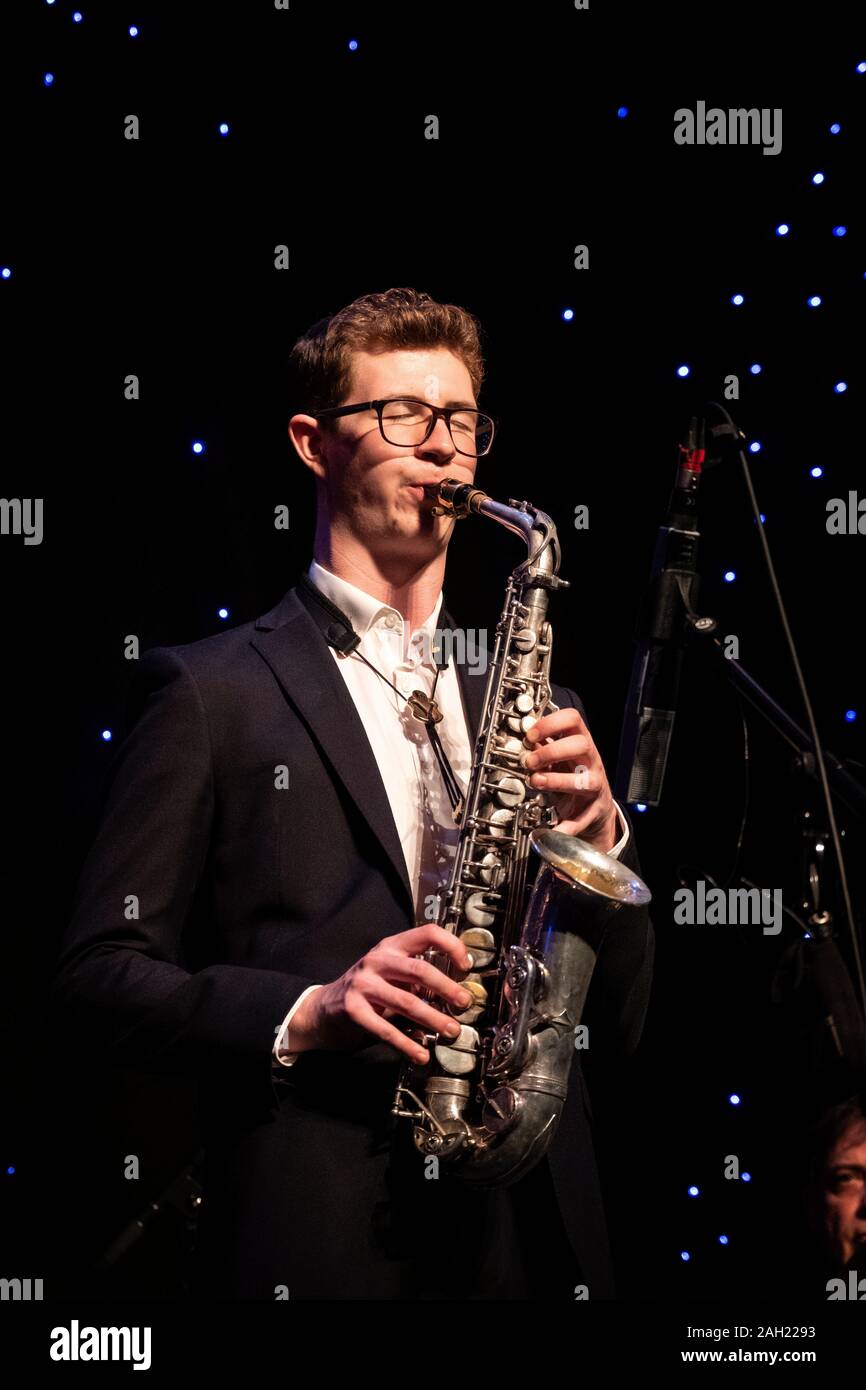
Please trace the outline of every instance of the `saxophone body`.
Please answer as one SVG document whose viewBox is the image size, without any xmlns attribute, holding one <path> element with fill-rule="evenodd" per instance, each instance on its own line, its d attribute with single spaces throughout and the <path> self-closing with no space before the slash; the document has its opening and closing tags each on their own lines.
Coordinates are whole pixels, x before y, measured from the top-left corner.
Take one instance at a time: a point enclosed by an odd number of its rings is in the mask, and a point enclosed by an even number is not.
<svg viewBox="0 0 866 1390">
<path fill-rule="evenodd" d="M 525 502 L 498 503 L 472 485 L 446 480 L 429 490 L 439 514 L 487 516 L 525 539 L 528 555 L 511 573 L 497 630 L 466 796 L 459 810 L 458 840 L 447 887 L 440 899 L 438 923 L 461 940 L 473 962 L 462 982 L 474 1000 L 461 1014 L 437 1000 L 437 1007 L 453 1014 L 462 1029 L 456 1040 L 414 1029 L 411 1035 L 430 1051 L 429 1064 L 403 1063 L 391 1113 L 412 1121 L 414 1142 L 422 1155 L 435 1157 L 464 1182 L 481 1186 L 507 1186 L 524 1176 L 549 1150 L 563 1109 L 580 1020 L 597 955 L 610 922 L 622 908 L 649 902 L 649 889 L 633 871 L 583 841 L 555 830 L 557 815 L 550 796 L 529 786 L 525 732 L 543 715 L 557 709 L 550 690 L 552 631 L 547 616 L 549 592 L 569 585 L 558 576 L 560 557 L 556 528 L 550 517 Z M 454 974 L 450 957 L 431 949 L 424 956 L 445 973 Z M 527 877 L 533 853 L 541 860 L 527 901 Z"/>
</svg>

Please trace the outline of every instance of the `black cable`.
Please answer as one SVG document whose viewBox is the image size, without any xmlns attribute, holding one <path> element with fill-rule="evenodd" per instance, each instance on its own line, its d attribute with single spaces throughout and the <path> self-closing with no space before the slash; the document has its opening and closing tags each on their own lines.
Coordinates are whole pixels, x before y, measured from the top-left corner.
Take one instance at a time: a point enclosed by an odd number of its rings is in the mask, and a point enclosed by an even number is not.
<svg viewBox="0 0 866 1390">
<path fill-rule="evenodd" d="M 717 410 L 726 422 L 728 430 L 738 442 L 738 454 L 763 553 L 764 560 L 805 710 L 837 864 L 845 917 L 847 921 L 860 996 L 860 1007 L 866 1020 L 866 990 L 859 938 L 854 916 L 843 853 L 828 781 L 823 753 L 812 705 L 806 685 L 769 549 L 747 459 L 740 442 L 744 438 L 726 408 L 717 402 L 707 402 L 705 407 Z"/>
</svg>

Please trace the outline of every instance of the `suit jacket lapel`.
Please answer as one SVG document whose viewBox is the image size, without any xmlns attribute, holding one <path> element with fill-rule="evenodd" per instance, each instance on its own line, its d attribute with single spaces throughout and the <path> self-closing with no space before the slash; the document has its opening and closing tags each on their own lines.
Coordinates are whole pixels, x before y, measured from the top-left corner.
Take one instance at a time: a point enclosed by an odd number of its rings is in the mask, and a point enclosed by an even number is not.
<svg viewBox="0 0 866 1390">
<path fill-rule="evenodd" d="M 307 726 L 333 772 L 337 776 L 382 847 L 395 872 L 405 894 L 407 910 L 414 915 L 414 897 L 409 882 L 403 852 L 382 778 L 361 719 L 322 633 L 292 589 L 272 611 L 257 620 L 251 643 L 274 673 L 286 695 Z"/>
<path fill-rule="evenodd" d="M 272 610 L 257 620 L 251 643 L 271 669 L 285 693 L 310 730 L 328 764 L 343 785 L 383 849 L 402 886 L 409 912 L 414 914 L 414 897 L 409 882 L 405 860 L 385 787 L 362 722 L 323 633 L 328 619 L 308 610 L 292 588 Z M 458 682 L 463 699 L 472 751 L 481 715 L 488 672 L 455 662 Z M 438 626 L 444 630 L 455 626 L 443 603 Z"/>
</svg>

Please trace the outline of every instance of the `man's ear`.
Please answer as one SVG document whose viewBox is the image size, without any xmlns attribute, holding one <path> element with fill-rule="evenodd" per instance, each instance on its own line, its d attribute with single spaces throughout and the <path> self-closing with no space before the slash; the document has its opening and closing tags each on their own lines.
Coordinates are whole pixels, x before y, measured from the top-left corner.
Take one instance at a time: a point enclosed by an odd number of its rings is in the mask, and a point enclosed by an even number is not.
<svg viewBox="0 0 866 1390">
<path fill-rule="evenodd" d="M 288 425 L 288 434 L 292 444 L 301 461 L 319 478 L 325 478 L 325 467 L 322 457 L 323 430 L 315 417 L 298 413 L 291 418 Z"/>
</svg>

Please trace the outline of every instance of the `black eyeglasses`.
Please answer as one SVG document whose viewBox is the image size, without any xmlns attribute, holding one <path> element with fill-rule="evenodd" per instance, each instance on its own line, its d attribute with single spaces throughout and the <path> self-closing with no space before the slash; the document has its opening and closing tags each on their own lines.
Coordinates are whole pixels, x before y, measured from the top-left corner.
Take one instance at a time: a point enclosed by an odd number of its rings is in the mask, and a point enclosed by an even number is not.
<svg viewBox="0 0 866 1390">
<path fill-rule="evenodd" d="M 377 400 L 318 411 L 315 418 L 335 418 L 372 409 L 376 409 L 381 436 L 392 445 L 414 447 L 427 441 L 439 417 L 444 418 L 456 451 L 467 456 L 479 457 L 490 451 L 496 425 L 490 416 L 474 409 L 459 407 L 441 408 L 413 398 Z"/>
</svg>

